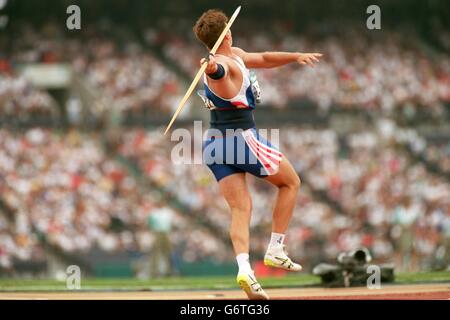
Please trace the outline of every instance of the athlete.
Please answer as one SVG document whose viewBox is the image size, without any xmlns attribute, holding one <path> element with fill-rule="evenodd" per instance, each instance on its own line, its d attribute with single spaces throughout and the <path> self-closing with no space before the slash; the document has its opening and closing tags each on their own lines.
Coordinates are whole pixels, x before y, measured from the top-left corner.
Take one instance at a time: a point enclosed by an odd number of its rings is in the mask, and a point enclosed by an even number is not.
<svg viewBox="0 0 450 320">
<path fill-rule="evenodd" d="M 247 172 L 265 180 L 278 188 L 278 194 L 273 211 L 272 234 L 264 260 L 265 265 L 292 271 L 300 271 L 303 267 L 290 259 L 285 250 L 284 239 L 292 214 L 300 185 L 300 179 L 287 158 L 268 141 L 257 133 L 253 114 L 256 104 L 260 99 L 259 85 L 247 68 L 273 68 L 293 63 L 314 66 L 322 55 L 318 53 L 276 52 L 250 53 L 233 46 L 232 35 L 229 31 L 215 54 L 202 59 L 199 64 L 208 61 L 204 76 L 204 92 L 200 93 L 211 114 L 210 128 L 204 142 L 203 157 L 218 182 L 220 190 L 231 211 L 230 235 L 239 269 L 236 281 L 250 299 L 265 299 L 269 298 L 256 279 L 249 260 L 249 229 L 252 207 L 252 202 L 246 179 Z M 193 29 L 196 36 L 210 51 L 228 22 L 227 16 L 220 10 L 208 10 L 198 20 Z"/>
</svg>

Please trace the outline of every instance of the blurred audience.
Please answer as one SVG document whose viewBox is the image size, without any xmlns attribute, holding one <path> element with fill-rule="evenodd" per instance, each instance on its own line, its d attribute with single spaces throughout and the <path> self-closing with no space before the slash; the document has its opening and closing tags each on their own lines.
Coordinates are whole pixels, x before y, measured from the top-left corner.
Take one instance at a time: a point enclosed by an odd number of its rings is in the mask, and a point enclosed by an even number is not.
<svg viewBox="0 0 450 320">
<path fill-rule="evenodd" d="M 435 141 L 431 140 L 427 141 L 427 147 L 425 153 L 424 151 L 424 156 L 426 160 L 438 166 L 441 171 L 446 174 L 450 174 L 450 142 L 446 139 L 444 139 L 448 141 Z"/>
<path fill-rule="evenodd" d="M 345 32 L 318 35 L 316 30 L 306 30 L 301 34 L 287 31 L 275 24 L 270 33 L 263 30 L 245 34 L 236 30 L 234 40 L 236 44 L 248 51 L 261 51 L 274 50 L 320 52 L 324 54 L 320 63 L 313 68 L 291 65 L 278 69 L 263 69 L 255 70 L 261 86 L 263 105 L 281 108 L 292 105 L 300 99 L 308 99 L 325 111 L 332 107 L 371 110 L 388 114 L 398 110 L 426 109 L 441 115 L 444 107 L 450 100 L 450 59 L 448 55 L 425 51 L 421 38 L 411 33 L 406 42 L 404 34 L 393 32 L 376 35 L 353 31 L 349 25 Z M 13 42 L 4 59 L 0 60 L 0 71 L 4 64 L 69 62 L 78 71 L 85 75 L 89 83 L 100 89 L 103 97 L 100 102 L 108 108 L 129 114 L 150 115 L 160 112 L 171 113 L 183 94 L 182 79 L 172 71 L 174 66 L 191 77 L 198 71 L 200 58 L 206 55 L 206 49 L 189 33 L 182 31 L 165 30 L 145 29 L 138 35 L 125 28 L 115 28 L 112 24 L 88 26 L 78 37 L 70 37 L 54 25 L 48 24 L 39 31 L 26 26 L 21 27 L 19 40 Z M 32 105 L 45 105 L 41 98 Z M 165 59 L 156 58 L 160 53 Z"/>
<path fill-rule="evenodd" d="M 360 132 L 349 135 L 346 140 L 346 146 L 340 145 L 337 134 L 331 130 L 308 130 L 296 128 L 282 128 L 281 133 L 281 148 L 307 183 L 303 185 L 288 235 L 290 239 L 292 256 L 310 263 L 321 256 L 333 260 L 338 252 L 361 246 L 369 247 L 380 261 L 389 260 L 397 251 L 400 256 L 399 266 L 408 269 L 418 269 L 419 263 L 430 267 L 434 260 L 433 256 L 440 244 L 440 236 L 446 233 L 444 226 L 450 218 L 450 182 L 427 172 L 424 165 L 415 163 L 401 150 L 401 145 L 408 134 L 397 128 L 390 134 L 389 123 L 380 123 L 378 130 Z M 193 164 L 168 165 L 171 155 L 171 147 L 158 130 L 152 131 L 133 130 L 125 134 L 120 152 L 125 156 L 138 162 L 148 177 L 169 193 L 176 195 L 184 205 L 199 212 L 212 225 L 226 232 L 229 221 L 228 208 L 220 196 L 212 175 L 205 166 Z M 270 232 L 271 213 L 270 209 L 274 200 L 275 190 L 265 183 L 256 179 L 250 179 L 253 198 L 252 235 L 252 249 L 260 254 L 264 252 Z M 343 209 L 341 214 L 330 208 L 326 201 L 318 197 L 314 191 L 323 192 Z M 424 232 L 424 228 L 434 231 Z M 200 151 L 193 147 L 194 153 Z M 308 250 L 311 245 L 315 251 Z"/>
<path fill-rule="evenodd" d="M 56 111 L 52 99 L 48 93 L 33 86 L 22 76 L 17 75 L 10 72 L 2 72 L 0 69 L 0 118 L 6 118 L 23 119 L 30 118 L 41 115 L 44 116 L 50 116 Z"/>
<path fill-rule="evenodd" d="M 323 53 L 322 61 L 313 68 L 290 65 L 280 70 L 266 69 L 256 70 L 262 91 L 263 104 L 278 107 L 285 107 L 290 101 L 302 98 L 310 99 L 323 109 L 327 110 L 334 105 L 344 108 L 357 108 L 380 111 L 389 113 L 395 109 L 408 106 L 434 108 L 442 108 L 442 104 L 450 102 L 450 59 L 447 54 L 431 58 L 420 48 L 421 40 L 410 34 L 407 44 L 402 34 L 391 33 L 375 38 L 348 29 L 346 35 L 319 37 L 312 34 L 298 35 L 294 33 L 280 34 L 263 31 L 244 34 L 237 31 L 233 42 L 247 51 L 285 51 L 318 52 Z M 193 76 L 198 69 L 200 58 L 206 54 L 206 50 L 191 36 L 182 37 L 173 35 L 166 38 L 162 48 L 165 55 L 179 65 L 182 70 Z"/>
<path fill-rule="evenodd" d="M 112 24 L 110 32 L 102 32 L 102 26 L 88 26 L 79 37 L 70 37 L 55 25 L 48 23 L 39 32 L 28 26 L 23 26 L 18 33 L 22 35 L 18 40 L 13 42 L 5 59 L 1 60 L 5 65 L 14 65 L 34 63 L 68 63 L 72 65 L 75 71 L 83 75 L 91 87 L 96 88 L 101 92 L 101 97 L 97 104 L 103 105 L 103 112 L 116 111 L 120 114 L 156 114 L 161 111 L 169 114 L 175 107 L 181 93 L 180 81 L 174 73 L 166 66 L 150 51 L 144 48 L 128 30 L 114 32 L 115 28 Z"/>
<path fill-rule="evenodd" d="M 132 250 L 147 252 L 151 249 L 155 236 L 146 228 L 148 216 L 157 210 L 155 194 L 145 192 L 123 166 L 103 152 L 97 134 L 82 134 L 77 131 L 72 131 L 66 134 L 59 134 L 50 130 L 34 128 L 23 133 L 0 130 L 0 192 L 2 201 L 14 214 L 15 223 L 11 225 L 4 219 L 0 220 L 2 240 L 0 246 L 2 264 L 7 268 L 12 256 L 20 255 L 24 259 L 31 259 L 30 245 L 35 243 L 36 235 L 44 235 L 51 244 L 68 253 L 86 252 L 94 247 L 98 247 L 105 251 Z M 182 256 L 191 261 L 212 256 L 219 260 L 227 256 L 220 251 L 222 243 L 206 230 L 199 229 L 177 211 L 173 211 L 173 246 L 185 246 Z M 197 230 L 194 236 L 185 230 Z"/>
<path fill-rule="evenodd" d="M 337 254 L 361 246 L 369 247 L 379 262 L 389 261 L 394 257 L 399 268 L 407 271 L 434 267 L 436 260 L 448 260 L 450 249 L 450 184 L 448 179 L 429 172 L 424 164 L 413 160 L 405 150 L 405 145 L 445 173 L 450 173 L 450 145 L 447 140 L 427 140 L 412 129 L 401 129 L 389 120 L 381 120 L 374 126 L 341 137 L 331 129 L 309 129 L 286 127 L 281 130 L 281 150 L 290 160 L 304 181 L 288 234 L 289 252 L 309 267 L 325 259 L 334 260 Z M 67 253 L 86 252 L 95 247 L 112 252 L 121 250 L 151 252 L 160 231 L 149 230 L 147 224 L 161 209 L 159 195 L 142 187 L 121 163 L 103 151 L 100 133 L 62 132 L 36 128 L 22 131 L 0 129 L 0 199 L 14 215 L 12 221 L 0 210 L 0 269 L 9 270 L 17 259 L 25 261 L 42 258 L 43 252 L 37 237 L 45 235 L 50 244 Z M 249 51 L 279 50 L 323 53 L 322 61 L 314 68 L 290 65 L 278 70 L 255 70 L 262 89 L 263 106 L 283 108 L 301 99 L 309 99 L 325 112 L 334 106 L 343 109 L 363 109 L 383 114 L 419 108 L 441 115 L 444 104 L 450 103 L 450 59 L 448 55 L 431 55 L 423 49 L 420 39 L 412 35 L 405 42 L 404 35 L 394 32 L 373 37 L 349 30 L 345 35 L 317 36 L 315 32 L 286 32 L 277 24 L 272 32 L 233 33 L 235 44 Z M 67 63 L 100 93 L 99 103 L 107 113 L 114 111 L 124 115 L 149 116 L 172 113 L 183 92 L 182 81 L 174 69 L 190 76 L 195 74 L 206 51 L 190 34 L 149 30 L 143 31 L 143 39 L 124 28 L 111 35 L 102 34 L 101 30 L 115 27 L 88 26 L 80 36 L 69 36 L 50 23 L 38 31 L 23 26 L 8 49 L 0 47 L 0 118 L 28 118 L 55 113 L 53 100 L 49 94 L 33 86 L 17 72 L 17 65 L 29 63 Z M 167 194 L 174 196 L 193 216 L 167 206 L 163 208 L 171 217 L 170 245 L 174 254 L 189 262 L 210 258 L 216 261 L 229 261 L 234 254 L 216 232 L 227 233 L 230 220 L 227 205 L 219 194 L 214 178 L 205 165 L 173 165 L 170 160 L 172 147 L 158 129 L 151 130 L 134 129 L 121 131 L 118 153 L 137 163 L 142 172 Z M 253 201 L 251 248 L 260 258 L 264 252 L 271 232 L 271 210 L 276 190 L 261 180 L 249 178 Z M 201 158 L 201 148 L 193 148 L 194 157 Z M 448 41 L 448 32 L 440 36 L 444 47 Z"/>
</svg>

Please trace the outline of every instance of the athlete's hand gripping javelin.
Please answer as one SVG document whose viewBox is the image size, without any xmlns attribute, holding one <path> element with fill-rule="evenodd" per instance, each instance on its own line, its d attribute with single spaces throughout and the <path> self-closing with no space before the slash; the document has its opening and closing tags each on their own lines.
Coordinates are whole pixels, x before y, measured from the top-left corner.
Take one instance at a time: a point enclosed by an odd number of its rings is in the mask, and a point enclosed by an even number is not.
<svg viewBox="0 0 450 320">
<path fill-rule="evenodd" d="M 216 72 L 218 67 L 215 59 L 213 54 L 209 54 L 207 58 L 202 58 L 200 61 L 200 66 L 202 66 L 205 62 L 206 60 L 207 64 L 205 71 L 206 74 L 211 74 Z"/>
</svg>

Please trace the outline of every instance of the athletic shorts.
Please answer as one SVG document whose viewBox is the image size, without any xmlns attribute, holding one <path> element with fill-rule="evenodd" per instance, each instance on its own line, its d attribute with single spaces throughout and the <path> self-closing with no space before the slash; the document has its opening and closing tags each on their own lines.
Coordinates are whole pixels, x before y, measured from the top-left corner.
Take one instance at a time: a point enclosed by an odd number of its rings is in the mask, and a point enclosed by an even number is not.
<svg viewBox="0 0 450 320">
<path fill-rule="evenodd" d="M 226 134 L 214 129 L 209 129 L 203 144 L 203 161 L 213 173 L 217 181 L 235 173 L 243 173 L 247 172 L 257 177 L 263 178 L 276 173 L 283 156 L 273 145 L 259 134 L 255 128 L 244 130 L 237 130 L 230 134 Z"/>
</svg>

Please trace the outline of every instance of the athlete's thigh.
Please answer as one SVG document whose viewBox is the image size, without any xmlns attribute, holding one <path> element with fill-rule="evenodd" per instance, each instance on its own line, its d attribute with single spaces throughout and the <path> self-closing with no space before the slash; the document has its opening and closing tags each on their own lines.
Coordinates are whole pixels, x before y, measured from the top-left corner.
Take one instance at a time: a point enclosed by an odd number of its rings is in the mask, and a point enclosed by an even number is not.
<svg viewBox="0 0 450 320">
<path fill-rule="evenodd" d="M 244 210 L 250 209 L 251 205 L 251 199 L 247 184 L 246 177 L 245 173 L 236 173 L 225 177 L 219 181 L 219 184 L 221 193 L 227 202 L 230 208 L 236 208 Z"/>
<path fill-rule="evenodd" d="M 272 184 L 276 186 L 291 185 L 300 185 L 300 179 L 297 173 L 288 159 L 284 156 L 279 165 L 278 170 L 275 174 L 267 176 L 264 179 Z"/>
</svg>

